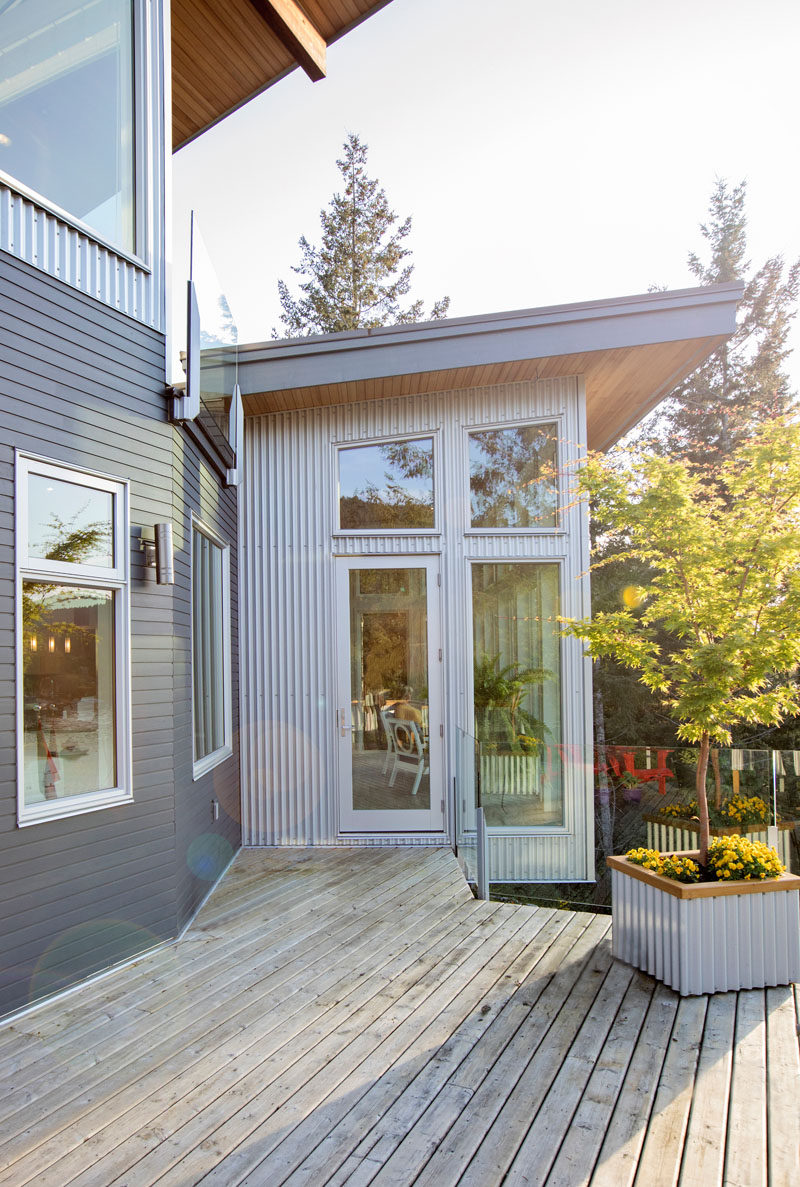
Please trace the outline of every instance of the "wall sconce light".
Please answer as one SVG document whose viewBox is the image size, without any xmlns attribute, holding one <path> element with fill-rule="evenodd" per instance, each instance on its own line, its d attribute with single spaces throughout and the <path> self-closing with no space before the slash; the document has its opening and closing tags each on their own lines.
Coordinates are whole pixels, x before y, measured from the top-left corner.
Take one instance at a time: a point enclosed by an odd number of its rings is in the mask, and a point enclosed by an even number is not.
<svg viewBox="0 0 800 1187">
<path fill-rule="evenodd" d="M 71 639 L 67 636 L 64 641 L 64 650 L 67 655 L 71 652 Z"/>
<path fill-rule="evenodd" d="M 48 640 L 48 649 L 50 653 L 54 653 L 55 649 L 55 638 L 51 635 Z"/>
<path fill-rule="evenodd" d="M 37 651 L 38 643 L 36 635 L 30 638 L 30 649 L 33 653 Z"/>
<path fill-rule="evenodd" d="M 173 528 L 171 523 L 156 523 L 154 527 L 154 540 L 142 539 L 140 545 L 145 554 L 145 567 L 156 568 L 156 583 L 161 584 L 174 584 L 174 561 Z"/>
</svg>

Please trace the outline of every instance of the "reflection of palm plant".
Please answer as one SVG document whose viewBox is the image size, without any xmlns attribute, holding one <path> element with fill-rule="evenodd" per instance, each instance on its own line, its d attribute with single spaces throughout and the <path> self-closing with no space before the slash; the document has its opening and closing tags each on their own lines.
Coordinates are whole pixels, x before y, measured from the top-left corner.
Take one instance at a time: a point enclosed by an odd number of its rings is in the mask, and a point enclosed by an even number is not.
<svg viewBox="0 0 800 1187">
<path fill-rule="evenodd" d="M 500 667 L 500 653 L 493 656 L 484 655 L 474 664 L 474 702 L 478 740 L 488 748 L 534 753 L 541 747 L 546 729 L 545 723 L 533 715 L 521 705 L 531 686 L 542 683 L 551 673 L 546 668 L 525 668 L 516 662 Z"/>
</svg>

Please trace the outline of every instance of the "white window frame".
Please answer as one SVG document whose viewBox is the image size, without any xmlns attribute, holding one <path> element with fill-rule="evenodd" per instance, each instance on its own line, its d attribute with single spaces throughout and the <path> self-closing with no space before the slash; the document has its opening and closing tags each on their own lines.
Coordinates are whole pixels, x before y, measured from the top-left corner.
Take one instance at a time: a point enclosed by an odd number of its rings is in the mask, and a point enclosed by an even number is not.
<svg viewBox="0 0 800 1187">
<path fill-rule="evenodd" d="M 231 611 L 230 586 L 230 545 L 192 511 L 191 520 L 190 567 L 191 579 L 191 672 L 193 780 L 198 780 L 233 754 L 232 733 Z M 195 726 L 196 716 L 194 671 L 195 655 L 194 571 L 195 530 L 221 550 L 222 558 L 223 680 L 223 727 L 224 741 L 221 747 L 200 758 L 196 757 L 195 748 L 196 733 Z"/>
<path fill-rule="evenodd" d="M 33 455 L 16 452 L 16 526 L 15 575 L 17 672 L 16 677 L 18 825 L 22 827 L 117 806 L 133 801 L 130 630 L 129 483 L 125 481 Z M 26 804 L 24 782 L 24 713 L 22 583 L 26 580 L 46 581 L 76 587 L 100 588 L 114 593 L 114 653 L 115 733 L 117 786 L 37 804 Z M 113 548 L 114 562 L 112 568 L 53 561 L 29 556 L 28 551 L 28 479 L 32 473 L 114 494 Z"/>
<path fill-rule="evenodd" d="M 334 444 L 333 479 L 334 492 L 333 499 L 333 513 L 334 519 L 332 533 L 333 537 L 428 537 L 441 535 L 442 529 L 440 510 L 440 432 L 436 429 L 339 442 Z M 342 528 L 340 522 L 340 502 L 339 455 L 343 450 L 379 446 L 398 442 L 428 440 L 432 440 L 433 456 L 433 501 L 434 521 L 432 527 L 372 528 Z"/>
<path fill-rule="evenodd" d="M 464 426 L 462 455 L 463 461 L 465 512 L 465 536 L 507 536 L 556 535 L 565 533 L 564 516 L 565 495 L 563 469 L 563 455 L 564 423 L 561 414 L 546 416 L 533 416 L 484 424 L 472 423 Z M 511 526 L 489 527 L 473 527 L 472 521 L 470 454 L 470 434 L 541 426 L 554 425 L 556 430 L 556 460 L 557 482 L 556 523 L 552 526 L 515 527 Z"/>
</svg>

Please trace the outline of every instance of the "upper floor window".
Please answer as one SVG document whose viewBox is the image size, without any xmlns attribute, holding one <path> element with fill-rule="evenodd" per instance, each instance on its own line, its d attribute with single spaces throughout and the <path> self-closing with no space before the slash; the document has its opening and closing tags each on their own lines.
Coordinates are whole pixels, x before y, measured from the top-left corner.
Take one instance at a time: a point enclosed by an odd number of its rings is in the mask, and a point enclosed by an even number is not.
<svg viewBox="0 0 800 1187">
<path fill-rule="evenodd" d="M 389 441 L 381 443 L 343 447 L 338 450 L 339 512 L 339 529 L 352 531 L 387 530 L 433 530 L 435 526 L 434 491 L 434 444 L 432 436 Z"/>
<path fill-rule="evenodd" d="M 557 452 L 557 427 L 555 423 L 541 423 L 469 432 L 470 526 L 474 529 L 504 530 L 553 528 L 557 526 L 558 490 Z"/>
<path fill-rule="evenodd" d="M 18 459 L 17 507 L 18 511 L 17 557 L 20 636 L 18 642 L 20 681 L 18 685 L 20 824 L 28 824 L 123 803 L 131 799 L 129 708 L 128 491 L 125 483 L 20 455 Z"/>
<path fill-rule="evenodd" d="M 89 226 L 103 238 L 127 250 L 134 250 L 134 147 L 133 0 L 49 0 L 46 4 L 12 0 L 0 9 L 0 170 Z"/>
</svg>

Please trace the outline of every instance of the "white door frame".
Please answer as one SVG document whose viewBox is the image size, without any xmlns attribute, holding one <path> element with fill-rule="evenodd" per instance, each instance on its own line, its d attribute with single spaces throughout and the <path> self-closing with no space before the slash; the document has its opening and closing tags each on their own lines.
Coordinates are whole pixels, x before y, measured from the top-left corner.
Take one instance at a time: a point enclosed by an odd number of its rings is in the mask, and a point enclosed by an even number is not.
<svg viewBox="0 0 800 1187">
<path fill-rule="evenodd" d="M 443 704 L 440 557 L 398 554 L 390 556 L 337 557 L 335 562 L 336 684 L 336 739 L 339 803 L 339 832 L 345 834 L 359 833 L 401 835 L 412 832 L 443 833 L 445 826 L 445 757 Z M 430 808 L 426 809 L 382 810 L 355 810 L 352 800 L 352 735 L 350 651 L 350 571 L 361 569 L 424 569 L 426 573 L 427 611 L 428 707 Z"/>
</svg>

